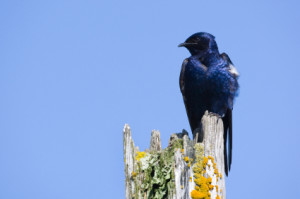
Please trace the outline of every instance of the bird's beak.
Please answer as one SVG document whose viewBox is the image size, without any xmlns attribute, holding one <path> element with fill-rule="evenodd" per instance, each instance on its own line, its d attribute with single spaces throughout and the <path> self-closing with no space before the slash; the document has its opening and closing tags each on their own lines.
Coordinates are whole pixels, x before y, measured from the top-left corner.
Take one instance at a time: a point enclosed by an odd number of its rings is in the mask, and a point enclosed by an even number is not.
<svg viewBox="0 0 300 199">
<path fill-rule="evenodd" d="M 180 44 L 179 43 L 178 47 L 185 47 L 197 45 L 197 43 L 187 43 L 185 42 Z"/>
<path fill-rule="evenodd" d="M 182 43 L 177 46 L 179 47 L 184 47 L 185 45 L 185 43 Z"/>
</svg>

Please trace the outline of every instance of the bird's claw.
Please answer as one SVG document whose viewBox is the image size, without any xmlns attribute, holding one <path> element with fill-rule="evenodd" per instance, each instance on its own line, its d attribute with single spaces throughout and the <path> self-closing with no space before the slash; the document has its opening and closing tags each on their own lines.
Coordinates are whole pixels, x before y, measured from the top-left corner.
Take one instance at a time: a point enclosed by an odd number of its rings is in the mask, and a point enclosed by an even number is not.
<svg viewBox="0 0 300 199">
<path fill-rule="evenodd" d="M 223 117 L 219 115 L 219 114 L 211 112 L 209 112 L 207 113 L 211 116 L 214 116 L 218 118 L 222 118 Z"/>
</svg>

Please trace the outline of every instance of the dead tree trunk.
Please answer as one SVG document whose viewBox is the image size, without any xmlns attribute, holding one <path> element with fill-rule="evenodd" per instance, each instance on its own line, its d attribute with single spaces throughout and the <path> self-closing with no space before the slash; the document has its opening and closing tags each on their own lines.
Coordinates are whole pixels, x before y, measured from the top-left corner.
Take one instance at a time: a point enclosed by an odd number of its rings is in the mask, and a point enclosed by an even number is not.
<svg viewBox="0 0 300 199">
<path fill-rule="evenodd" d="M 141 151 L 135 146 L 131 136 L 131 132 L 130 127 L 126 124 L 123 131 L 124 156 L 125 172 L 125 187 L 126 199 L 162 199 L 166 198 L 171 199 L 215 199 L 226 198 L 225 187 L 224 160 L 223 127 L 222 120 L 217 117 L 206 112 L 202 119 L 202 124 L 203 142 L 199 143 L 194 143 L 189 137 L 185 130 L 181 133 L 172 134 L 169 141 L 168 147 L 162 150 L 159 131 L 152 131 L 149 150 Z"/>
</svg>

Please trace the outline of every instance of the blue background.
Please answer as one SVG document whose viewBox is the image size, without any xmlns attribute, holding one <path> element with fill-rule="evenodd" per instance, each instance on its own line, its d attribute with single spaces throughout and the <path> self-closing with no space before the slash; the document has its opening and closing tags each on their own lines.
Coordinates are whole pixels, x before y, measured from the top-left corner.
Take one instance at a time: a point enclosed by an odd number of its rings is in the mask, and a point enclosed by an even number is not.
<svg viewBox="0 0 300 199">
<path fill-rule="evenodd" d="M 190 130 L 178 82 L 182 60 L 189 56 L 188 50 L 176 47 L 194 32 L 205 31 L 215 35 L 220 51 L 228 53 L 240 73 L 240 94 L 236 101 L 233 114 L 234 124 L 233 162 L 232 169 L 227 180 L 227 195 L 228 199 L 241 198 L 293 198 L 299 196 L 300 160 L 299 148 L 300 130 L 299 112 L 300 108 L 299 54 L 300 50 L 299 1 L 218 1 L 214 0 L 172 1 L 94 1 L 90 0 L 80 1 L 1 1 L 0 4 L 0 163 L 0 199 L 74 199 L 125 198 L 122 132 L 125 122 L 130 124 L 135 143 L 143 150 L 149 146 L 151 129 L 160 129 L 163 147 L 166 147 L 170 134 L 185 129 Z"/>
</svg>

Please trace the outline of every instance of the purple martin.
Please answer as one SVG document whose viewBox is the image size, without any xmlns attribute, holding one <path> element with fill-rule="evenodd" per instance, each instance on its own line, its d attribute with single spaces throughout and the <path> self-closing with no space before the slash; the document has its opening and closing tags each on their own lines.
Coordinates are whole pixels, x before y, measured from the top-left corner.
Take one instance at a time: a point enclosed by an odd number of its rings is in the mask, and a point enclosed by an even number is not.
<svg viewBox="0 0 300 199">
<path fill-rule="evenodd" d="M 222 118 L 224 127 L 224 148 L 225 170 L 226 176 L 231 167 L 232 157 L 232 112 L 234 99 L 237 95 L 239 87 L 238 80 L 239 75 L 229 57 L 226 53 L 219 53 L 217 44 L 213 35 L 203 32 L 192 34 L 184 43 L 180 43 L 179 47 L 186 47 L 191 54 L 191 56 L 183 61 L 181 70 L 179 83 L 189 121 L 195 142 L 201 141 L 201 120 L 206 110 Z M 228 138 L 228 148 L 229 152 L 227 155 L 227 136 Z"/>
</svg>

